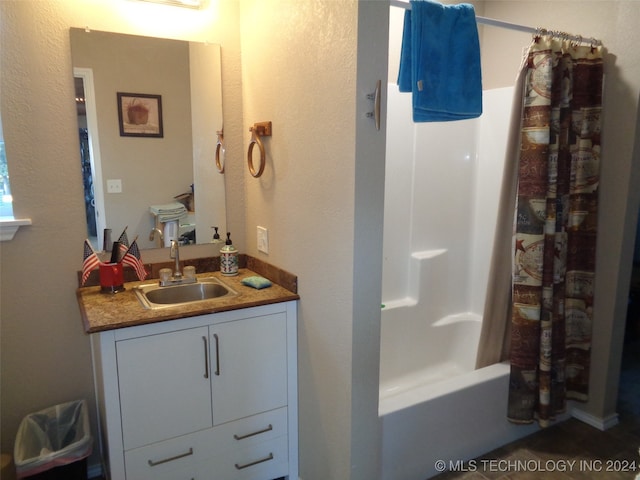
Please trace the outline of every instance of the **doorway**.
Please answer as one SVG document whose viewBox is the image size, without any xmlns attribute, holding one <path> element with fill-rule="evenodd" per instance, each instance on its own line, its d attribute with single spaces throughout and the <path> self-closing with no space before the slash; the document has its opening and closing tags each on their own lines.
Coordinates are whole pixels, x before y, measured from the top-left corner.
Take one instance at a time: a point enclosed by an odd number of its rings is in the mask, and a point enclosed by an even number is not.
<svg viewBox="0 0 640 480">
<path fill-rule="evenodd" d="M 88 68 L 74 68 L 75 94 L 79 133 L 79 145 L 81 157 L 81 164 L 83 179 L 86 217 L 87 223 L 87 236 L 95 250 L 105 250 L 99 231 L 103 232 L 106 226 L 104 202 L 104 195 L 101 178 L 101 168 L 96 109 L 93 78 L 93 71 Z"/>
<path fill-rule="evenodd" d="M 632 272 L 629 291 L 624 341 L 620 375 L 617 408 L 619 414 L 623 418 L 630 415 L 640 417 L 640 404 L 637 400 L 640 396 L 640 213 L 637 226 L 632 268 Z"/>
</svg>

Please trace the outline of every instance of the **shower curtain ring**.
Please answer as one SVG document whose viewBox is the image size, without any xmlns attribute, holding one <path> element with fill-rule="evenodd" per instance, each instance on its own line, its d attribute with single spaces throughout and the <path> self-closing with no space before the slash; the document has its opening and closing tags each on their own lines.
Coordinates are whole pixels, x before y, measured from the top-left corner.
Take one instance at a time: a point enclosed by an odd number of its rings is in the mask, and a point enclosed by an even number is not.
<svg viewBox="0 0 640 480">
<path fill-rule="evenodd" d="M 249 129 L 252 134 L 247 155 L 247 160 L 249 171 L 254 178 L 257 178 L 261 176 L 265 168 L 266 158 L 264 146 L 261 140 L 261 136 L 271 136 L 271 122 L 262 122 L 254 124 L 255 125 Z M 253 163 L 253 149 L 256 143 L 257 144 L 260 152 L 260 165 L 257 171 L 256 170 Z"/>
<path fill-rule="evenodd" d="M 536 27 L 536 30 L 534 34 L 534 39 L 535 43 L 538 43 L 540 39 L 543 34 L 544 30 L 542 27 Z"/>
</svg>

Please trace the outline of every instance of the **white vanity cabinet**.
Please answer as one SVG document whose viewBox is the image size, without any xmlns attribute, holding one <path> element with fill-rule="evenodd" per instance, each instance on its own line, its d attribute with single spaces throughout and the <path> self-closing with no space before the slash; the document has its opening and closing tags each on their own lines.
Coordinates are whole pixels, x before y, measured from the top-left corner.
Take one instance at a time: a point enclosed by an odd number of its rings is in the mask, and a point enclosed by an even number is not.
<svg viewBox="0 0 640 480">
<path fill-rule="evenodd" d="M 212 347 L 212 364 L 211 381 L 213 404 L 213 424 L 217 425 L 287 405 L 287 340 L 286 315 L 282 313 L 250 318 L 235 322 L 229 322 L 210 326 L 210 332 Z"/>
<path fill-rule="evenodd" d="M 123 444 L 126 450 L 175 437 L 212 426 L 211 389 L 208 377 L 207 352 L 208 327 L 206 326 L 132 338 L 116 342 L 116 349 Z"/>
<path fill-rule="evenodd" d="M 103 450 L 112 480 L 168 479 L 175 480 L 267 480 L 284 477 L 296 480 L 298 473 L 297 396 L 297 334 L 296 301 L 268 305 L 100 332 L 91 335 Z"/>
</svg>

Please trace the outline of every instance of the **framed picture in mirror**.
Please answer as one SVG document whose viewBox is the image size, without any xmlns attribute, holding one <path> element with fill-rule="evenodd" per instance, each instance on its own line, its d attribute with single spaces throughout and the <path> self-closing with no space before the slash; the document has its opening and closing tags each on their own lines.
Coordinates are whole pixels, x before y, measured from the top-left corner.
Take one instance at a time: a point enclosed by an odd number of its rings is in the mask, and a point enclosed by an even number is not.
<svg viewBox="0 0 640 480">
<path fill-rule="evenodd" d="M 161 95 L 134 93 L 117 92 L 118 111 L 120 136 L 149 137 L 163 138 L 162 103 Z"/>
</svg>

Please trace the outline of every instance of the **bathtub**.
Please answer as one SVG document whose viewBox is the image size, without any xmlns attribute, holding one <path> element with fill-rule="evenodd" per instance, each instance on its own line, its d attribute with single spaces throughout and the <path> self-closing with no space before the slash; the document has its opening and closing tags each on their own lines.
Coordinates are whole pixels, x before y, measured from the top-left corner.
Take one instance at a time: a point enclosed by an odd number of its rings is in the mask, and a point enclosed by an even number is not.
<svg viewBox="0 0 640 480">
<path fill-rule="evenodd" d="M 382 312 L 379 414 L 382 426 L 382 480 L 424 480 L 441 472 L 443 464 L 448 469 L 460 468 L 462 462 L 529 434 L 538 429 L 536 425 L 521 426 L 513 425 L 506 420 L 509 365 L 504 362 L 474 371 L 476 354 L 482 319 L 478 313 L 467 312 L 431 317 L 438 310 L 427 307 L 431 302 L 418 302 L 409 297 L 385 305 Z M 445 256 L 440 252 L 418 255 L 428 262 Z M 435 282 L 433 295 L 440 296 Z"/>
<path fill-rule="evenodd" d="M 513 93 L 513 87 L 483 91 L 483 115 L 477 119 L 456 122 L 412 123 L 411 96 L 399 92 L 397 86 L 390 84 L 387 89 L 387 129 L 382 299 L 379 412 L 382 428 L 381 479 L 386 480 L 424 480 L 440 472 L 443 465 L 449 469 L 460 467 L 462 462 L 536 431 L 537 425 L 519 426 L 506 421 L 509 375 L 509 365 L 499 364 L 475 370 L 475 361 L 481 328 L 501 186 Z M 403 15 L 397 12 L 394 19 L 401 33 Z"/>
</svg>

